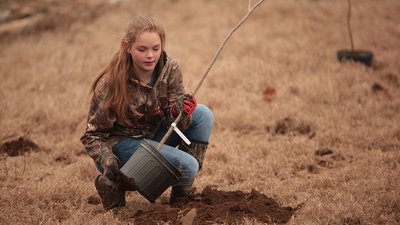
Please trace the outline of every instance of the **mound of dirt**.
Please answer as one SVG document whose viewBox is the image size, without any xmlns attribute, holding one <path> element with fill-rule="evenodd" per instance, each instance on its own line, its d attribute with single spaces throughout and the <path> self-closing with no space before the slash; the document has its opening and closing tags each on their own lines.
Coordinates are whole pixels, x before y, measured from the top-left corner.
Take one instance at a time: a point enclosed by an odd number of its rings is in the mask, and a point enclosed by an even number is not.
<svg viewBox="0 0 400 225">
<path fill-rule="evenodd" d="M 274 131 L 275 134 L 282 135 L 288 134 L 293 135 L 304 135 L 310 137 L 308 138 L 313 138 L 316 134 L 313 127 L 310 125 L 302 121 L 297 120 L 290 117 L 286 117 L 286 118 L 280 120 L 276 122 L 276 125 Z"/>
<path fill-rule="evenodd" d="M 9 156 L 13 157 L 14 156 L 22 155 L 29 151 L 36 151 L 40 149 L 38 145 L 26 137 L 20 136 L 21 137 L 12 138 L 3 142 L 0 146 L 0 153 L 5 153 Z"/>
<path fill-rule="evenodd" d="M 240 223 L 245 218 L 252 220 L 253 219 L 265 223 L 273 223 L 280 224 L 287 223 L 298 208 L 286 207 L 282 207 L 274 200 L 254 190 L 249 193 L 245 193 L 241 191 L 226 192 L 213 189 L 207 186 L 202 192 L 194 195 L 188 200 L 171 205 L 165 204 L 156 205 L 153 209 L 146 211 L 140 210 L 135 213 L 133 217 L 135 223 L 148 225 L 153 224 L 157 224 L 161 222 L 167 222 L 170 224 L 180 224 L 185 223 L 190 225 L 193 220 L 193 224 L 228 223 Z M 190 221 L 189 223 L 182 221 Z"/>
</svg>

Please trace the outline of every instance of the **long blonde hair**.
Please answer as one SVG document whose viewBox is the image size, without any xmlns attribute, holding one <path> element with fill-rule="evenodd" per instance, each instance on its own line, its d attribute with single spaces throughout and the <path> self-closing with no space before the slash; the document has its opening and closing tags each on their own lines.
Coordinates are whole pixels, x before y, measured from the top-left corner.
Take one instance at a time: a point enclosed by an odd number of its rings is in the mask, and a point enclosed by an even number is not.
<svg viewBox="0 0 400 225">
<path fill-rule="evenodd" d="M 162 54 L 160 58 L 160 62 L 162 59 L 165 46 L 165 33 L 161 24 L 151 17 L 147 16 L 137 16 L 128 25 L 125 31 L 125 34 L 121 42 L 120 49 L 114 55 L 110 62 L 98 75 L 92 84 L 91 88 L 91 92 L 94 92 L 98 82 L 102 76 L 107 75 L 109 86 L 105 106 L 104 104 L 105 109 L 111 109 L 116 113 L 117 119 L 121 124 L 128 125 L 130 124 L 126 116 L 127 107 L 129 102 L 128 101 L 127 93 L 128 71 L 133 70 L 133 64 L 131 55 L 127 51 L 127 45 L 130 47 L 141 33 L 147 31 L 157 33 L 160 37 Z"/>
</svg>

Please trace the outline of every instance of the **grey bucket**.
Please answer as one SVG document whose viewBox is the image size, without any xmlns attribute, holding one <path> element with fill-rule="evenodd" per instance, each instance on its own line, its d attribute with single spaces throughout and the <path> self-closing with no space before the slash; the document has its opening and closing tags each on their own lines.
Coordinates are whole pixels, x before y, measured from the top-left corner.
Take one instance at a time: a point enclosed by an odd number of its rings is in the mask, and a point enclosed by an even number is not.
<svg viewBox="0 0 400 225">
<path fill-rule="evenodd" d="M 133 179 L 138 189 L 138 192 L 148 200 L 153 203 L 162 193 L 172 185 L 177 182 L 181 175 L 180 171 L 161 155 L 159 151 L 145 140 L 144 140 L 139 147 L 127 162 L 123 166 L 120 170 L 127 177 Z"/>
</svg>

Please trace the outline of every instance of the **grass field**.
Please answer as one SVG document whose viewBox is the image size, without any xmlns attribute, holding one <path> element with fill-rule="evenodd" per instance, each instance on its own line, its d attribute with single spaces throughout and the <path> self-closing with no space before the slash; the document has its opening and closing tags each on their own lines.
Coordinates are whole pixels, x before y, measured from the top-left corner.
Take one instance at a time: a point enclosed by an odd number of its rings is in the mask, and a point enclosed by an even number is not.
<svg viewBox="0 0 400 225">
<path fill-rule="evenodd" d="M 228 42 L 197 95 L 198 102 L 208 106 L 214 111 L 215 123 L 203 170 L 194 184 L 198 191 L 212 185 L 219 190 L 249 192 L 254 189 L 277 201 L 281 205 L 295 207 L 302 205 L 287 224 L 400 224 L 400 16 L 400 0 L 353 0 L 351 22 L 355 48 L 373 51 L 374 57 L 373 66 L 368 68 L 359 63 L 339 63 L 336 58 L 336 51 L 351 48 L 346 26 L 347 12 L 347 0 L 266 0 Z M 151 15 L 163 23 L 167 33 L 167 53 L 179 62 L 184 74 L 184 81 L 188 90 L 194 90 L 225 36 L 245 14 L 248 6 L 247 1 L 172 0 L 156 1 L 148 0 L 94 1 L 68 0 L 66 4 L 76 4 L 77 8 L 60 7 L 56 1 L 36 1 L 43 12 L 54 13 L 52 7 L 63 12 L 48 17 L 47 26 L 40 26 L 35 30 L 0 38 L 0 141 L 3 145 L 19 137 L 32 141 L 39 147 L 35 150 L 13 157 L 2 151 L 0 161 L 0 224 L 132 224 L 134 219 L 104 212 L 101 205 L 92 201 L 97 195 L 93 181 L 97 173 L 91 158 L 86 155 L 79 139 L 84 131 L 90 96 L 89 87 L 96 75 L 108 62 L 119 46 L 120 39 L 129 20 L 136 15 Z M 137 193 L 128 193 L 126 212 L 154 207 Z M 245 218 L 242 224 L 262 224 L 250 218 Z M 168 190 L 160 197 L 161 201 L 168 199 Z M 26 5 L 30 2 L 20 0 L 13 3 Z M 6 7 L 10 0 L 0 5 Z"/>
</svg>

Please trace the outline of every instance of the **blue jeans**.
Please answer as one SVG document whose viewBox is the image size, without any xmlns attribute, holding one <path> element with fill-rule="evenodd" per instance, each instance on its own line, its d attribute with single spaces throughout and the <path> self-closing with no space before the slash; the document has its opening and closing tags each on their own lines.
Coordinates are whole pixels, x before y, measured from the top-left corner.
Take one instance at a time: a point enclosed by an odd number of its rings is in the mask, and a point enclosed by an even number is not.
<svg viewBox="0 0 400 225">
<path fill-rule="evenodd" d="M 193 180 L 197 175 L 199 168 L 197 160 L 189 154 L 174 147 L 176 147 L 181 141 L 181 139 L 174 131 L 169 137 L 161 149 L 160 153 L 176 167 L 182 169 L 183 175 L 178 181 L 178 184 Z M 188 129 L 182 131 L 189 140 L 197 142 L 208 143 L 211 133 L 213 125 L 213 115 L 210 109 L 204 105 L 198 104 L 195 110 L 192 114 L 192 121 Z M 135 152 L 143 141 L 141 138 L 126 138 L 114 146 L 113 147 L 113 152 L 120 161 L 120 166 L 123 166 Z M 163 120 L 153 139 L 147 141 L 156 148 L 158 144 L 164 136 L 168 129 L 166 121 Z"/>
</svg>

